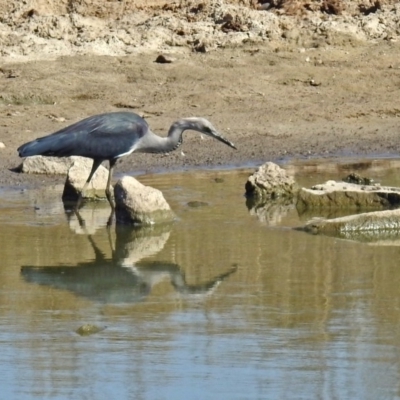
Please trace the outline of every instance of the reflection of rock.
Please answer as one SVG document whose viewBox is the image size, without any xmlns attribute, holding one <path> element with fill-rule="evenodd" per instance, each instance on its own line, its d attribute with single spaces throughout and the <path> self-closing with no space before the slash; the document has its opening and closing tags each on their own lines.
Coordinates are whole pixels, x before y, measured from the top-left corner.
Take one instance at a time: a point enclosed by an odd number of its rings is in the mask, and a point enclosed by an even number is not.
<svg viewBox="0 0 400 400">
<path fill-rule="evenodd" d="M 343 182 L 327 181 L 326 183 L 314 186 L 310 189 L 303 188 L 299 191 L 297 201 L 297 207 L 300 212 L 307 209 L 330 208 L 386 208 L 390 206 L 396 206 L 400 204 L 400 188 L 384 187 L 377 185 L 361 185 Z"/>
<path fill-rule="evenodd" d="M 32 156 L 24 159 L 20 167 L 21 172 L 32 174 L 50 174 L 67 175 L 68 171 L 75 161 L 79 160 L 79 162 L 86 166 L 90 169 L 93 160 L 89 159 L 75 156 L 71 157 L 52 157 L 36 156 Z"/>
<path fill-rule="evenodd" d="M 329 219 L 316 218 L 310 221 L 303 227 L 301 229 L 314 234 L 324 234 L 332 236 L 347 237 L 363 236 L 365 237 L 372 236 L 376 238 L 380 235 L 388 235 L 393 233 L 396 237 L 400 230 L 400 209 L 357 214 L 333 219 Z"/>
<path fill-rule="evenodd" d="M 321 218 L 330 219 L 342 217 L 354 214 L 354 210 L 349 209 L 333 208 L 308 209 L 299 210 L 297 207 L 297 211 L 300 221 L 308 221 L 314 218 Z"/>
<path fill-rule="evenodd" d="M 164 247 L 170 235 L 171 226 L 167 224 L 160 224 L 162 225 L 151 226 L 135 229 L 125 226 L 116 226 L 117 237 L 116 241 L 115 256 L 121 266 L 131 266 L 142 259 L 147 258 L 156 254 Z"/>
<path fill-rule="evenodd" d="M 267 162 L 256 170 L 248 179 L 245 186 L 246 192 L 246 196 L 258 199 L 262 199 L 264 200 L 281 198 L 283 197 L 290 198 L 294 197 L 298 189 L 297 185 L 293 177 L 289 176 L 286 171 L 275 164 L 271 162 Z"/>
<path fill-rule="evenodd" d="M 97 230 L 106 226 L 110 216 L 110 208 L 108 204 L 104 204 L 96 202 L 88 204 L 87 203 L 84 207 L 80 208 L 78 213 L 74 212 L 71 210 L 66 211 L 68 218 L 68 223 L 71 230 L 78 234 L 94 234 Z"/>
<path fill-rule="evenodd" d="M 89 164 L 86 159 L 80 158 L 74 161 L 68 172 L 67 178 L 65 183 L 63 195 L 62 194 L 63 200 L 76 200 L 83 188 L 89 176 L 93 162 L 91 159 Z M 101 165 L 96 171 L 83 194 L 83 198 L 95 200 L 106 198 L 105 192 L 108 176 L 108 170 Z"/>
<path fill-rule="evenodd" d="M 282 199 L 275 201 L 271 201 L 263 203 L 255 203 L 248 199 L 246 203 L 250 213 L 250 215 L 255 215 L 262 222 L 272 226 L 280 224 L 282 218 L 286 216 L 290 210 L 292 210 L 294 207 L 292 200 L 286 199 L 287 200 Z"/>
<path fill-rule="evenodd" d="M 385 233 L 377 232 L 367 232 L 367 235 L 362 234 L 354 236 L 347 237 L 347 239 L 355 240 L 365 242 L 372 246 L 381 246 L 400 247 L 400 231 L 393 231 Z"/>
<path fill-rule="evenodd" d="M 133 177 L 125 176 L 117 182 L 114 191 L 116 206 L 116 218 L 118 223 L 126 224 L 149 225 L 160 223 L 171 222 L 174 218 L 174 214 L 169 205 L 164 198 L 162 192 L 149 186 L 144 186 Z"/>
<path fill-rule="evenodd" d="M 21 273 L 26 281 L 42 285 L 50 286 L 71 292 L 97 302 L 110 304 L 133 303 L 143 301 L 151 291 L 156 284 L 163 280 L 168 279 L 175 290 L 185 296 L 206 296 L 213 292 L 223 280 L 236 271 L 237 267 L 232 267 L 228 271 L 200 284 L 191 285 L 186 282 L 185 275 L 178 264 L 159 261 L 137 263 L 141 259 L 151 256 L 161 251 L 169 237 L 169 231 L 166 225 L 137 230 L 124 226 L 117 227 L 116 233 L 117 237 L 115 250 L 111 259 L 107 259 L 96 245 L 92 238 L 88 236 L 96 255 L 95 260 L 72 266 L 66 266 L 40 267 L 22 266 Z"/>
</svg>

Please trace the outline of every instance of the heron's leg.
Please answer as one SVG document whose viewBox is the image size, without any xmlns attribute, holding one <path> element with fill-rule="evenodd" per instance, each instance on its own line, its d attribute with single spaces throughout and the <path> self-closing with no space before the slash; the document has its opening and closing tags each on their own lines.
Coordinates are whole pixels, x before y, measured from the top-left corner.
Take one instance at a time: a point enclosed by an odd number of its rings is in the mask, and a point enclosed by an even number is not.
<svg viewBox="0 0 400 400">
<path fill-rule="evenodd" d="M 82 201 L 83 195 L 86 189 L 94 174 L 103 161 L 94 159 L 93 162 L 92 168 L 88 177 L 78 197 L 77 203 L 75 208 L 76 210 L 79 209 L 80 206 Z"/>
<path fill-rule="evenodd" d="M 82 229 L 85 229 L 86 226 L 85 221 L 81 216 L 78 209 L 76 208 L 75 207 L 74 213 L 78 221 L 79 225 Z"/>
<path fill-rule="evenodd" d="M 117 160 L 116 159 L 113 159 L 109 160 L 109 173 L 107 182 L 106 191 L 105 189 L 106 196 L 111 206 L 112 210 L 115 210 L 115 203 L 110 189 L 111 185 L 111 181 L 114 167 L 116 163 Z"/>
<path fill-rule="evenodd" d="M 117 159 L 111 159 L 113 160 L 109 160 L 109 172 L 107 184 L 105 192 L 108 200 L 111 206 L 112 210 L 107 222 L 107 226 L 108 228 L 112 226 L 114 220 L 115 214 L 115 210 L 116 204 L 115 206 L 115 201 L 111 192 L 111 181 L 113 173 L 113 170 L 116 163 Z"/>
<path fill-rule="evenodd" d="M 109 217 L 107 221 L 107 228 L 109 229 L 113 224 L 114 219 L 115 215 L 115 210 L 113 207 Z"/>
</svg>

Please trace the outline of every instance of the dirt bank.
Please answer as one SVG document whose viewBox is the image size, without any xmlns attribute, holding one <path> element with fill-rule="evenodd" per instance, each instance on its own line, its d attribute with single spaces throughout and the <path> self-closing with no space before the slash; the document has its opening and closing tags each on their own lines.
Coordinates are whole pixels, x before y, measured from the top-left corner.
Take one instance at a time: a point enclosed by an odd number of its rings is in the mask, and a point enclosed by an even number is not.
<svg viewBox="0 0 400 400">
<path fill-rule="evenodd" d="M 397 42 L 398 8 L 388 5 L 366 15 L 362 13 L 334 15 L 314 12 L 298 16 L 280 15 L 279 10 L 259 11 L 243 2 L 204 1 L 201 9 L 195 9 L 192 2 L 153 2 L 146 7 L 140 2 L 61 2 L 55 7 L 51 1 L 0 2 L 3 18 L 0 22 L 1 57 L 0 72 L 0 140 L 7 147 L 0 150 L 0 181 L 3 186 L 33 184 L 63 179 L 20 175 L 9 170 L 20 163 L 15 149 L 24 142 L 54 131 L 91 114 L 116 110 L 131 110 L 144 115 L 155 132 L 165 134 L 174 119 L 185 116 L 202 116 L 210 119 L 223 134 L 236 143 L 237 151 L 193 133 L 185 134 L 183 149 L 167 156 L 135 155 L 125 158 L 118 166 L 118 172 L 143 171 L 201 166 L 238 165 L 295 156 L 389 153 L 398 154 L 398 136 L 400 73 L 400 47 Z M 161 64 L 153 62 L 161 52 L 174 60 L 171 64 Z M 121 3 L 127 6 L 118 18 L 113 18 Z M 108 5 L 107 14 L 100 5 Z"/>
</svg>

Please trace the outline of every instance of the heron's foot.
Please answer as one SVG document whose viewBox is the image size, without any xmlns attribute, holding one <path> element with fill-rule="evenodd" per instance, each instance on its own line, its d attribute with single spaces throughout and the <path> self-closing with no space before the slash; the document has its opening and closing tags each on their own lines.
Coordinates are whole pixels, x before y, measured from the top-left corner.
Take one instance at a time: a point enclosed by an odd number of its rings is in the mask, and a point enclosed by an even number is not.
<svg viewBox="0 0 400 400">
<path fill-rule="evenodd" d="M 116 206 L 114 198 L 110 190 L 108 189 L 106 189 L 105 193 L 108 201 L 113 211 L 114 212 L 115 212 L 115 208 Z"/>
</svg>

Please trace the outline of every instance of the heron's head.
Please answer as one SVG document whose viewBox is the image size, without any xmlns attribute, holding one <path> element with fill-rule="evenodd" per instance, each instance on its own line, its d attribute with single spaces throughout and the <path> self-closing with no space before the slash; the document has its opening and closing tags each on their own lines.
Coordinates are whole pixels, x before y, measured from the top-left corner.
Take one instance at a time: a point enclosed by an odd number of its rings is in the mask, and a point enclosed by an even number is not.
<svg viewBox="0 0 400 400">
<path fill-rule="evenodd" d="M 194 130 L 199 132 L 205 135 L 212 137 L 233 148 L 236 149 L 235 145 L 221 135 L 207 119 L 203 118 L 195 117 L 185 119 L 189 124 L 188 129 Z"/>
</svg>

